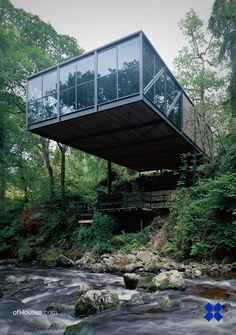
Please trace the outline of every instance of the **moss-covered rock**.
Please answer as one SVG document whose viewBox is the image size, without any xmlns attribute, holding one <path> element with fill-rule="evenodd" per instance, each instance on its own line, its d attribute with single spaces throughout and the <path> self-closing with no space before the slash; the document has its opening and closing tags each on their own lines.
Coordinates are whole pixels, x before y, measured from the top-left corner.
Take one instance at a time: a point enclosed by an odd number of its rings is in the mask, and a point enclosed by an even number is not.
<svg viewBox="0 0 236 335">
<path fill-rule="evenodd" d="M 182 273 L 179 272 L 175 270 L 165 272 L 161 273 L 152 280 L 148 286 L 148 287 L 151 291 L 162 290 L 171 289 L 180 290 L 184 290 L 185 288 L 185 282 Z"/>
<path fill-rule="evenodd" d="M 75 308 L 75 315 L 78 316 L 85 316 L 109 309 L 114 309 L 119 307 L 119 299 L 117 294 L 106 290 L 91 290 L 87 292 L 80 296 L 76 303 Z"/>
<path fill-rule="evenodd" d="M 78 335 L 80 331 L 91 324 L 91 321 L 87 319 L 83 320 L 77 324 L 73 325 L 67 327 L 66 330 L 63 335 Z"/>
</svg>

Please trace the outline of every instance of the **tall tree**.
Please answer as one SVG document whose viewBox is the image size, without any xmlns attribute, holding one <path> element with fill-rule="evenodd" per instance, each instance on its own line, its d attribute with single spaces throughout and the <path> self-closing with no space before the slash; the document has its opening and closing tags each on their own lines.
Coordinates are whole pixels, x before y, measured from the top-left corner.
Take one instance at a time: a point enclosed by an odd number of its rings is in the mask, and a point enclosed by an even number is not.
<svg viewBox="0 0 236 335">
<path fill-rule="evenodd" d="M 236 116 L 236 0 L 215 0 L 213 7 L 212 13 L 209 22 L 209 27 L 214 36 L 221 41 L 220 51 L 219 56 L 219 60 L 223 60 L 224 58 L 228 58 L 230 62 L 231 68 L 230 93 L 230 101 L 233 115 Z"/>
<path fill-rule="evenodd" d="M 185 89 L 196 103 L 199 102 L 205 102 L 210 99 L 214 98 L 215 90 L 221 90 L 224 83 L 221 77 L 218 75 L 216 67 L 214 65 L 214 55 L 216 51 L 217 45 L 207 33 L 204 25 L 204 21 L 199 18 L 195 11 L 192 8 L 188 13 L 187 11 L 185 18 L 181 20 L 179 25 L 188 44 L 180 50 L 177 58 L 175 58 L 174 63 L 176 70 L 177 77 L 179 78 Z"/>
<path fill-rule="evenodd" d="M 225 85 L 225 79 L 216 66 L 216 62 L 215 55 L 218 50 L 218 44 L 209 34 L 203 21 L 198 16 L 192 8 L 180 22 L 180 27 L 187 42 L 187 46 L 183 47 L 180 51 L 178 57 L 175 58 L 174 63 L 176 70 L 176 75 L 189 95 L 195 103 L 194 116 L 199 126 L 197 130 L 199 133 L 199 138 L 204 138 L 203 134 L 206 134 L 206 129 L 201 127 L 201 124 L 210 124 L 215 134 L 220 138 L 221 138 L 220 134 L 224 131 L 226 121 L 222 122 L 222 108 L 226 95 L 224 87 Z"/>
<path fill-rule="evenodd" d="M 1 200 L 4 200 L 7 188 L 10 184 L 15 183 L 14 187 L 21 187 L 26 199 L 30 195 L 37 193 L 29 189 L 34 183 L 28 174 L 23 183 L 21 168 L 25 169 L 24 173 L 29 173 L 34 166 L 33 160 L 26 158 L 31 157 L 39 159 L 38 155 L 40 154 L 45 163 L 46 169 L 48 173 L 49 186 L 51 197 L 54 197 L 55 191 L 55 185 L 53 173 L 53 165 L 51 161 L 50 148 L 49 142 L 31 134 L 25 132 L 25 124 L 24 119 L 25 107 L 26 79 L 29 75 L 52 65 L 80 54 L 83 50 L 78 45 L 75 39 L 65 35 L 58 34 L 49 23 L 43 22 L 39 17 L 26 12 L 24 10 L 15 8 L 8 0 L 0 0 L 0 97 L 1 101 L 0 106 L 0 145 L 1 149 L 0 158 L 0 168 Z M 42 167 L 39 165 L 35 171 L 35 180 L 42 181 Z M 12 159 L 8 159 L 9 153 L 12 153 Z M 7 174 L 13 176 L 15 178 L 7 178 Z M 10 124 L 14 127 L 10 131 Z M 41 188 L 45 188 L 44 181 Z M 41 151 L 37 150 L 40 146 Z"/>
</svg>

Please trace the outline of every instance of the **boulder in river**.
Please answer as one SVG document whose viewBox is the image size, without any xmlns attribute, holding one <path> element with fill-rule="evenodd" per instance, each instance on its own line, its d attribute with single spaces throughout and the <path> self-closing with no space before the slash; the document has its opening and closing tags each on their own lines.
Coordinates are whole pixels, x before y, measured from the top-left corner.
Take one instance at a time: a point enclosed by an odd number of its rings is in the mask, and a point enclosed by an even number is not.
<svg viewBox="0 0 236 335">
<path fill-rule="evenodd" d="M 91 290 L 87 292 L 80 296 L 76 303 L 75 308 L 75 315 L 78 316 L 85 316 L 99 312 L 104 310 L 118 308 L 119 306 L 119 299 L 117 293 L 114 293 L 107 290 Z"/>
<path fill-rule="evenodd" d="M 80 331 L 84 328 L 90 325 L 91 323 L 91 321 L 87 319 L 85 319 L 83 320 L 78 323 L 67 327 L 66 330 L 63 335 L 75 335 L 79 334 Z"/>
<path fill-rule="evenodd" d="M 143 289 L 147 289 L 150 283 L 156 275 L 152 273 L 143 271 L 143 272 L 140 273 L 140 279 L 138 283 L 137 287 Z"/>
<path fill-rule="evenodd" d="M 28 281 L 25 276 L 17 276 L 19 277 L 12 275 L 10 275 L 6 277 L 5 282 L 8 284 L 19 284 L 28 282 Z"/>
<path fill-rule="evenodd" d="M 200 278 L 202 275 L 202 271 L 196 268 L 188 269 L 188 267 L 185 271 L 185 276 L 189 278 Z"/>
<path fill-rule="evenodd" d="M 172 289 L 179 290 L 184 290 L 185 288 L 185 282 L 182 273 L 181 273 L 176 270 L 170 270 L 172 271 L 168 271 L 161 273 L 152 280 L 149 285 L 148 288 L 153 291 L 160 290 Z"/>
<path fill-rule="evenodd" d="M 150 251 L 146 250 L 146 251 L 141 250 L 139 251 L 138 251 L 136 255 L 137 259 L 143 262 L 144 263 L 148 262 L 149 261 L 151 257 L 153 257 L 154 254 Z"/>
<path fill-rule="evenodd" d="M 140 279 L 140 276 L 134 273 L 125 273 L 123 277 L 126 288 L 129 289 L 133 290 L 136 289 L 137 286 Z"/>
<path fill-rule="evenodd" d="M 63 255 L 61 255 L 57 257 L 56 262 L 56 266 L 61 267 L 71 267 L 75 265 L 74 261 Z"/>
</svg>

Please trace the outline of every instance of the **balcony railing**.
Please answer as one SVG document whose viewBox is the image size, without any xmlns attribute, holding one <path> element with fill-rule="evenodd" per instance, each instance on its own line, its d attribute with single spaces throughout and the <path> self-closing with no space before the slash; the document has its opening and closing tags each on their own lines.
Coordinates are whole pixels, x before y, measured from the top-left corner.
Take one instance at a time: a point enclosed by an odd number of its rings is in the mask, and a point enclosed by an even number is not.
<svg viewBox="0 0 236 335">
<path fill-rule="evenodd" d="M 173 191 L 162 191 L 158 192 L 147 192 L 133 193 L 113 194 L 100 196 L 98 199 L 98 209 L 106 211 L 106 210 L 111 211 L 121 209 L 133 209 L 154 210 L 160 208 L 169 208 L 171 201 L 171 194 Z"/>
</svg>

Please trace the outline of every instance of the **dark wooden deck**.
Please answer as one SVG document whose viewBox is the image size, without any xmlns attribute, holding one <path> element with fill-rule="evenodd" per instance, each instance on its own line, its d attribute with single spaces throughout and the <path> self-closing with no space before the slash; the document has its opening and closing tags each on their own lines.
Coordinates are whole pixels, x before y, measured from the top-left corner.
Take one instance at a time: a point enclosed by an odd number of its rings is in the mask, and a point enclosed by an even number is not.
<svg viewBox="0 0 236 335">
<path fill-rule="evenodd" d="M 165 209 L 170 207 L 171 199 L 171 193 L 174 191 L 163 191 L 159 192 L 151 192 L 133 193 L 119 194 L 99 196 L 98 201 L 98 210 L 104 212 L 109 212 L 130 211 L 140 211 L 138 210 L 147 211 L 153 211 L 157 209 Z"/>
</svg>

